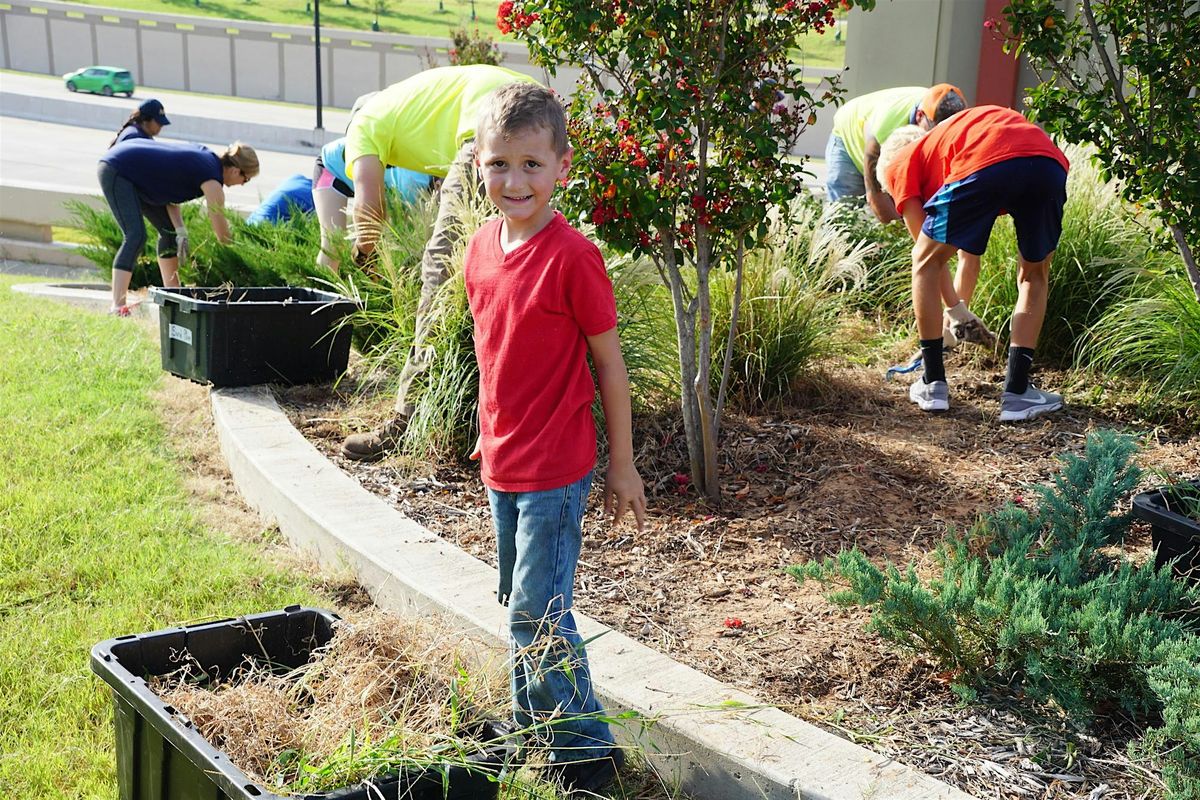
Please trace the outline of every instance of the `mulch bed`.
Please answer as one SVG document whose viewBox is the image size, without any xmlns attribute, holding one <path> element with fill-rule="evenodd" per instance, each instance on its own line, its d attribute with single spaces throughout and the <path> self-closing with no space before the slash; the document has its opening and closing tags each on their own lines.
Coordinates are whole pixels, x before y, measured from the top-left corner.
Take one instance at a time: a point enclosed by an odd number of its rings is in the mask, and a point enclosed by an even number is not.
<svg viewBox="0 0 1200 800">
<path fill-rule="evenodd" d="M 907 382 L 884 383 L 879 368 L 832 366 L 820 388 L 775 414 L 726 416 L 720 448 L 725 500 L 718 510 L 700 502 L 685 481 L 688 466 L 681 425 L 668 419 L 635 419 L 635 447 L 650 506 L 646 532 L 638 534 L 629 523 L 613 528 L 595 506 L 589 511 L 577 582 L 576 606 L 589 615 L 701 671 L 982 798 L 1078 798 L 1116 800 L 1162 796 L 1162 788 L 1154 772 L 1127 759 L 1124 748 L 1135 728 L 1118 720 L 1100 732 L 1075 730 L 1057 716 L 1032 717 L 1016 698 L 992 698 L 986 703 L 963 703 L 933 666 L 864 631 L 866 613 L 832 605 L 819 584 L 799 584 L 781 569 L 856 545 L 874 560 L 914 561 L 929 566 L 929 553 L 951 527 L 962 527 L 1007 501 L 1025 502 L 1028 484 L 1046 481 L 1063 451 L 1081 452 L 1088 431 L 1109 427 L 1147 432 L 1130 408 L 1108 416 L 1078 402 L 1046 420 L 1003 426 L 997 422 L 1002 366 L 952 362 L 952 411 L 939 416 L 923 415 L 907 402 Z M 389 398 L 356 401 L 323 387 L 294 387 L 280 393 L 293 422 L 320 450 L 368 489 L 441 536 L 489 564 L 496 562 L 486 494 L 472 465 L 416 465 L 395 459 L 369 465 L 346 460 L 336 452 L 343 435 L 366 426 L 363 407 L 385 415 Z M 1140 463 L 1176 474 L 1200 474 L 1200 439 L 1155 427 L 1147 436 Z M 1149 530 L 1136 528 L 1129 549 L 1148 557 Z M 1051 389 L 1062 385 L 1052 373 L 1040 381 Z"/>
</svg>

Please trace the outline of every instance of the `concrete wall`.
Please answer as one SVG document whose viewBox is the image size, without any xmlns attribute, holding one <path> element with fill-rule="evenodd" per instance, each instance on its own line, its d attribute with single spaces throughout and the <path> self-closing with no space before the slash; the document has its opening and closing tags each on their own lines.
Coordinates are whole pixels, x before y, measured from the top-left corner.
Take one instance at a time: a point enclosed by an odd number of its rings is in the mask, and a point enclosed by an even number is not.
<svg viewBox="0 0 1200 800">
<path fill-rule="evenodd" d="M 11 0 L 0 5 L 0 67 L 43 74 L 61 74 L 92 64 L 123 66 L 132 72 L 138 86 L 199 92 L 310 104 L 315 102 L 314 49 L 312 28 L 151 13 L 70 4 L 51 0 Z M 385 87 L 431 66 L 448 64 L 448 40 L 322 28 L 322 104 L 336 108 L 349 108 L 359 95 Z M 581 70 L 564 65 L 553 78 L 530 62 L 524 45 L 500 43 L 505 66 L 543 80 L 563 95 L 571 95 Z M 834 110 L 825 108 L 794 150 L 796 154 L 822 155 Z M 818 79 L 835 70 L 809 69 L 805 74 Z"/>
<path fill-rule="evenodd" d="M 76 5 L 50 0 L 12 0 L 0 6 L 0 67 L 43 74 L 62 74 L 86 65 L 105 64 L 128 67 L 139 86 L 218 93 L 251 98 L 306 103 L 315 102 L 313 31 L 310 27 L 267 24 Z M 322 28 L 323 103 L 347 109 L 359 95 L 404 79 L 434 64 L 447 64 L 448 39 L 417 37 Z M 530 65 L 524 45 L 501 43 L 504 65 L 546 79 L 545 71 Z M 559 92 L 570 93 L 579 71 L 566 68 L 551 83 Z"/>
<path fill-rule="evenodd" d="M 942 82 L 952 83 L 961 88 L 969 103 L 973 103 L 978 71 L 979 48 L 983 29 L 985 0 L 881 0 L 870 13 L 854 8 L 849 14 L 846 59 L 847 71 L 845 85 L 851 97 L 886 88 L 908 85 L 931 85 Z"/>
</svg>

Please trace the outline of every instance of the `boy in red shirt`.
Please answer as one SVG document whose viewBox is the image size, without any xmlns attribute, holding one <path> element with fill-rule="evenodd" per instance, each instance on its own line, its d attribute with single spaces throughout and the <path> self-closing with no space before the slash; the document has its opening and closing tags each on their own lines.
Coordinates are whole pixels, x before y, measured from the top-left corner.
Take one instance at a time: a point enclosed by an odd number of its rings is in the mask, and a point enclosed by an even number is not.
<svg viewBox="0 0 1200 800">
<path fill-rule="evenodd" d="M 488 196 L 502 213 L 472 236 L 465 254 L 464 275 L 480 372 L 479 407 L 482 478 L 488 490 L 498 545 L 501 603 L 508 603 L 515 720 L 548 747 L 551 776 L 570 790 L 595 791 L 611 783 L 623 761 L 592 689 L 585 650 L 571 613 L 574 575 L 581 545 L 581 526 L 596 456 L 596 433 L 591 410 L 595 389 L 586 359 L 590 351 L 598 381 L 608 431 L 609 463 L 603 487 L 603 508 L 618 521 L 628 509 L 642 530 L 646 503 L 642 481 L 633 463 L 629 383 L 617 336 L 615 300 L 600 251 L 549 205 L 556 183 L 567 176 L 572 159 L 562 107 L 549 90 L 537 84 L 515 83 L 495 91 L 477 126 L 476 162 Z"/>
<path fill-rule="evenodd" d="M 1044 132 L 1014 110 L 996 106 L 980 106 L 956 114 L 917 140 L 903 145 L 909 134 L 897 130 L 888 140 L 877 167 L 880 180 L 893 199 L 916 243 L 913 252 L 913 300 L 925 372 L 910 388 L 910 399 L 925 411 L 946 411 L 949 407 L 949 393 L 944 370 L 941 303 L 945 303 L 949 315 L 961 324 L 979 320 L 965 308 L 975 285 L 972 279 L 959 295 L 946 267 L 957 248 L 976 256 L 984 253 L 996 216 L 1007 212 L 1013 219 L 1019 251 L 1018 300 L 1012 316 L 1010 348 L 1000 416 L 1002 422 L 1028 420 L 1062 408 L 1062 396 L 1031 387 L 1028 377 L 1047 304 L 1049 266 L 1061 233 L 1068 160 Z"/>
</svg>

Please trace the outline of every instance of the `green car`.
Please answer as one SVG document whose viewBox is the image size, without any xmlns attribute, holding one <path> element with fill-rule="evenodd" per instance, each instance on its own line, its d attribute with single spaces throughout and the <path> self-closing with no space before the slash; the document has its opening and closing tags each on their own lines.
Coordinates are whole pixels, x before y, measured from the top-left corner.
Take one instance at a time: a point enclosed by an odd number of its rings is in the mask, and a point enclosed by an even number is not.
<svg viewBox="0 0 1200 800">
<path fill-rule="evenodd" d="M 136 86 L 131 74 L 127 69 L 105 66 L 91 66 L 76 70 L 63 76 L 67 89 L 72 92 L 81 91 L 98 92 L 106 96 L 122 93 L 131 98 Z"/>
</svg>

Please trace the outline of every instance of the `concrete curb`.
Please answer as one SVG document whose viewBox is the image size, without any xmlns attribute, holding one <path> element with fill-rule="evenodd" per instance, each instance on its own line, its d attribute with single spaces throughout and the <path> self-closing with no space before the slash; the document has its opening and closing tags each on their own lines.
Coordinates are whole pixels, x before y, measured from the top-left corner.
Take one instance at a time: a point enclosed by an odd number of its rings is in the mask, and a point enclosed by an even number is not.
<svg viewBox="0 0 1200 800">
<path fill-rule="evenodd" d="M 636 741 L 666 777 L 696 799 L 722 800 L 972 800 L 970 795 L 895 761 L 848 742 L 709 677 L 583 615 L 576 615 L 582 634 L 589 641 L 595 689 L 610 712 L 636 711 L 650 723 L 644 726 L 637 719 L 617 734 L 625 742 Z M 380 607 L 403 613 L 442 613 L 502 645 L 506 642 L 506 615 L 495 599 L 496 571 L 411 520 L 362 487 L 322 455 L 295 429 L 266 386 L 214 390 L 210 396 L 221 448 L 240 494 L 264 517 L 276 522 L 291 542 L 326 566 L 350 569 Z M 108 306 L 107 287 L 102 284 L 42 284 L 17 284 L 13 289 L 34 297 L 64 301 L 99 310 Z M 146 301 L 138 307 L 138 315 L 157 316 L 158 306 Z"/>
<path fill-rule="evenodd" d="M 79 270 L 95 271 L 94 264 L 78 252 L 78 246 L 69 243 L 55 242 L 38 242 L 0 236 L 0 259 L 45 264 L 73 268 Z"/>
<path fill-rule="evenodd" d="M 865 798 L 919 800 L 970 800 L 970 796 L 909 767 L 846 741 L 757 700 L 577 613 L 584 638 L 601 637 L 589 644 L 596 690 L 610 711 L 630 709 L 655 720 L 645 731 L 627 730 L 623 739 L 635 738 L 661 769 L 694 797 L 727 800 L 861 800 Z M 495 599 L 496 571 L 415 523 L 367 491 L 318 452 L 291 424 L 266 387 L 214 390 L 211 402 L 222 449 L 241 495 L 264 516 L 275 521 L 290 540 L 328 565 L 351 569 L 381 607 L 397 611 L 443 613 L 503 644 L 506 617 Z"/>
<path fill-rule="evenodd" d="M 93 281 L 81 282 L 62 281 L 51 283 L 30 283 L 16 284 L 12 287 L 13 291 L 28 295 L 40 299 L 50 299 L 102 313 L 107 312 L 111 305 L 111 290 L 108 284 Z M 158 306 L 139 294 L 131 299 L 139 301 L 132 308 L 132 317 L 158 320 Z"/>
</svg>

